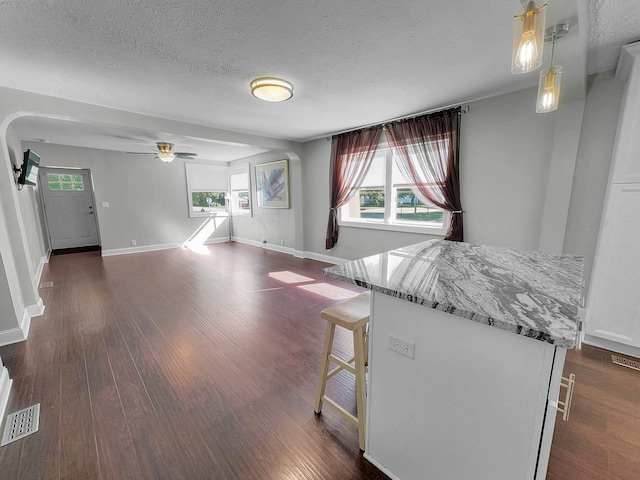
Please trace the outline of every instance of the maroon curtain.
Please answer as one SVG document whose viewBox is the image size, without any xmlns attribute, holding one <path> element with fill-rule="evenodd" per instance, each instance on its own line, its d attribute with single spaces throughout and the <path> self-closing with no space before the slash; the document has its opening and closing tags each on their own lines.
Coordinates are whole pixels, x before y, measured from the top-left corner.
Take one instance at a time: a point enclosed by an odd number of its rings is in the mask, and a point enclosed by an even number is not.
<svg viewBox="0 0 640 480">
<path fill-rule="evenodd" d="M 415 184 L 415 192 L 423 202 L 432 204 L 451 212 L 451 221 L 444 240 L 463 241 L 463 233 L 462 208 L 460 200 L 459 165 L 459 133 L 461 108 L 456 108 L 390 123 L 385 126 L 386 136 L 397 157 L 398 166 L 407 181 Z"/>
<path fill-rule="evenodd" d="M 333 136 L 330 164 L 330 170 L 331 192 L 329 217 L 326 236 L 326 249 L 331 249 L 338 241 L 338 224 L 337 209 L 348 202 L 358 190 L 368 172 L 384 126 L 380 125 Z"/>
</svg>

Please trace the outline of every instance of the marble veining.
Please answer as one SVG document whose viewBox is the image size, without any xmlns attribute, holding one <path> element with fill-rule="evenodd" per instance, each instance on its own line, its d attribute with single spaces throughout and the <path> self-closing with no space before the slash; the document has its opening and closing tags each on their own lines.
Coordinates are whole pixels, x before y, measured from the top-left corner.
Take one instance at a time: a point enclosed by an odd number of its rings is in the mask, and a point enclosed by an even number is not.
<svg viewBox="0 0 640 480">
<path fill-rule="evenodd" d="M 576 345 L 579 304 L 583 263 L 582 256 L 560 255 L 440 240 L 432 240 L 323 269 L 325 275 L 412 302 L 559 346 L 573 349 Z"/>
</svg>

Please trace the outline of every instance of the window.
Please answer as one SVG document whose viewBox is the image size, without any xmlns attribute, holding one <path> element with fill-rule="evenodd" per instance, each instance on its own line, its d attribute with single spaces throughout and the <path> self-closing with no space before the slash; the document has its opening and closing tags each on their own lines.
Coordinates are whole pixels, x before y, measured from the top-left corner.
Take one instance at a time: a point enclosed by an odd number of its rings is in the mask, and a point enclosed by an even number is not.
<svg viewBox="0 0 640 480">
<path fill-rule="evenodd" d="M 233 215 L 239 215 L 252 216 L 252 207 L 250 185 L 250 173 L 249 164 L 232 167 L 230 169 L 230 187 L 231 189 L 230 210 Z"/>
<path fill-rule="evenodd" d="M 54 174 L 47 174 L 48 186 L 51 191 L 84 191 L 84 184 L 82 175 Z"/>
<path fill-rule="evenodd" d="M 208 216 L 215 214 L 227 214 L 228 170 L 226 166 L 219 166 L 185 163 L 188 195 L 189 211 L 189 217 Z"/>
<path fill-rule="evenodd" d="M 449 219 L 449 213 L 435 206 L 423 203 L 416 193 L 414 186 L 405 179 L 397 165 L 395 157 L 391 149 L 387 148 L 378 148 L 366 177 L 359 189 L 347 205 L 340 208 L 340 224 L 357 227 L 385 229 L 400 231 L 411 231 L 441 235 L 445 234 Z"/>
<path fill-rule="evenodd" d="M 226 211 L 226 205 L 225 192 L 223 191 L 207 192 L 192 192 L 192 213 L 201 213 L 224 212 Z"/>
</svg>

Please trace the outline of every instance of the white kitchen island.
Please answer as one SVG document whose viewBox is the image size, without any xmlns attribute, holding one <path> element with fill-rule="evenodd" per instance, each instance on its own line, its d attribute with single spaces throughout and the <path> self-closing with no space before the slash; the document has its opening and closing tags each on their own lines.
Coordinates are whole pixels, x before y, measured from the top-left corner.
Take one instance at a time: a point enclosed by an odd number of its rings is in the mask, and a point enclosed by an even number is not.
<svg viewBox="0 0 640 480">
<path fill-rule="evenodd" d="M 516 479 L 545 479 L 566 348 L 575 348 L 582 269 L 582 258 L 453 242 L 433 240 L 324 269 L 325 275 L 373 290 L 370 327 L 369 377 L 367 405 L 367 433 L 365 457 L 394 479 L 518 480 Z M 389 349 L 394 341 L 408 356 Z"/>
</svg>

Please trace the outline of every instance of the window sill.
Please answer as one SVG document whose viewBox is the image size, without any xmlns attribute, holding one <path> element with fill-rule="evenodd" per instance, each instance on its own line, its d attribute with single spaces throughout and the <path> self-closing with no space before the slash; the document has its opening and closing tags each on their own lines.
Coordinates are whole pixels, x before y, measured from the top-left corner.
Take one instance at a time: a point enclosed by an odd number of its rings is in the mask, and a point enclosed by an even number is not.
<svg viewBox="0 0 640 480">
<path fill-rule="evenodd" d="M 391 224 L 367 222 L 349 221 L 344 221 L 340 220 L 338 224 L 341 226 L 368 229 L 400 232 L 425 234 L 437 236 L 446 236 L 446 228 L 444 227 L 413 225 L 415 224 Z"/>
<path fill-rule="evenodd" d="M 190 218 L 205 217 L 228 217 L 230 213 L 226 212 L 191 212 L 189 216 Z"/>
</svg>

